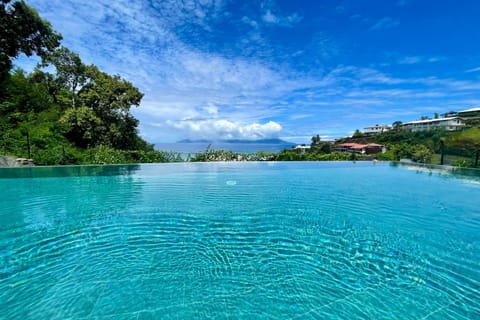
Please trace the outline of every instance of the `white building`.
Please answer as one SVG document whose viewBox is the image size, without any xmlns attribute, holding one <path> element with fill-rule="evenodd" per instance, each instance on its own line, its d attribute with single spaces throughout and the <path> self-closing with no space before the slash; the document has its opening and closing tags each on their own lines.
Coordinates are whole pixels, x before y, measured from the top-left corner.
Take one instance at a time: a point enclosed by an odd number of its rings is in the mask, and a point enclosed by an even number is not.
<svg viewBox="0 0 480 320">
<path fill-rule="evenodd" d="M 387 125 L 380 125 L 376 124 L 376 125 L 364 128 L 364 134 L 373 134 L 386 132 L 392 129 L 391 128 L 391 127 Z"/>
<path fill-rule="evenodd" d="M 299 151 L 301 153 L 305 153 L 306 151 L 311 149 L 311 146 L 309 145 L 298 145 L 294 147 L 293 146 L 293 150 Z"/>
<path fill-rule="evenodd" d="M 443 129 L 447 131 L 454 131 L 461 130 L 465 125 L 464 120 L 458 117 L 451 117 L 449 118 L 430 119 L 424 120 L 420 120 L 403 123 L 401 126 L 402 129 L 414 132 L 427 130 L 434 129 Z"/>
<path fill-rule="evenodd" d="M 476 107 L 478 108 L 473 108 L 465 110 L 460 111 L 459 110 L 457 114 L 459 117 L 466 118 L 479 118 L 480 116 L 480 108 Z"/>
</svg>

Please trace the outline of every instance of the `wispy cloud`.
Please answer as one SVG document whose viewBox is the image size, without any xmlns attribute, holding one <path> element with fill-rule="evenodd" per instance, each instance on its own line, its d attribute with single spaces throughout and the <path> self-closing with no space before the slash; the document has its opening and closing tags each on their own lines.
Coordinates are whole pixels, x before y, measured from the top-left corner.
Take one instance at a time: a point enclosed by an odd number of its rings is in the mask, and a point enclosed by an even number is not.
<svg viewBox="0 0 480 320">
<path fill-rule="evenodd" d="M 282 16 L 273 14 L 271 10 L 267 10 L 263 16 L 262 15 L 262 20 L 266 23 L 271 25 L 275 25 L 285 27 L 291 27 L 296 24 L 300 22 L 303 18 L 299 15 L 296 13 L 293 14 L 288 16 Z"/>
<path fill-rule="evenodd" d="M 241 20 L 244 23 L 251 26 L 252 28 L 257 29 L 259 26 L 258 22 L 246 16 L 243 16 Z"/>
<path fill-rule="evenodd" d="M 477 68 L 472 68 L 465 71 L 467 73 L 480 72 L 480 67 L 475 67 Z"/>
<path fill-rule="evenodd" d="M 415 64 L 420 63 L 423 59 L 421 57 L 417 56 L 409 56 L 399 59 L 398 62 L 400 64 Z"/>
<path fill-rule="evenodd" d="M 407 57 L 400 58 L 397 62 L 397 63 L 402 64 L 407 64 L 405 65 L 412 64 L 416 64 L 425 62 L 432 63 L 439 62 L 447 60 L 446 57 L 438 56 L 433 56 L 429 57 L 423 56 L 405 56 Z"/>
<path fill-rule="evenodd" d="M 282 14 L 278 6 L 274 0 L 268 0 L 261 3 L 261 8 L 262 12 L 261 18 L 264 23 L 271 26 L 292 27 L 296 24 L 302 21 L 303 17 L 295 12 L 285 15 Z"/>
<path fill-rule="evenodd" d="M 370 30 L 375 31 L 389 29 L 397 27 L 400 23 L 399 21 L 390 17 L 384 17 L 379 20 L 374 24 L 370 27 Z"/>
</svg>

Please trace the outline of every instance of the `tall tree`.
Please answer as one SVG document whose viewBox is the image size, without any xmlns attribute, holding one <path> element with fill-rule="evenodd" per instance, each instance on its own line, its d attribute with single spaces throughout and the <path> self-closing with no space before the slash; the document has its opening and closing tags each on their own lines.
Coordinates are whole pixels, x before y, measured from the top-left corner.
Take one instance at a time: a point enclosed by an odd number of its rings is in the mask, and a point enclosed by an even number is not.
<svg viewBox="0 0 480 320">
<path fill-rule="evenodd" d="M 321 138 L 317 133 L 317 135 L 312 137 L 311 140 L 312 141 L 311 145 L 312 147 L 316 145 L 319 145 L 321 140 Z"/>
<path fill-rule="evenodd" d="M 83 64 L 78 54 L 71 51 L 65 47 L 61 47 L 58 49 L 45 55 L 42 62 L 41 67 L 52 65 L 56 68 L 55 84 L 57 90 L 66 89 L 70 99 L 71 107 L 75 109 L 78 105 L 77 98 L 78 93 L 88 80 L 87 75 L 87 66 Z"/>
<path fill-rule="evenodd" d="M 40 18 L 36 10 L 29 7 L 24 1 L 0 0 L 0 99 L 2 96 L 2 89 L 9 72 L 12 67 L 12 59 L 16 58 L 21 53 L 30 56 L 35 53 L 40 56 L 42 56 L 59 46 L 61 38 L 60 34 L 54 31 L 48 22 Z"/>
<path fill-rule="evenodd" d="M 124 149 L 134 149 L 138 148 L 138 142 L 142 143 L 137 134 L 138 120 L 133 117 L 130 112 L 131 107 L 139 105 L 143 96 L 141 92 L 129 82 L 123 79 L 118 75 L 112 76 L 100 71 L 96 66 L 91 65 L 87 67 L 87 73 L 89 81 L 82 89 L 79 93 L 79 97 L 84 105 L 92 109 L 96 115 L 102 122 L 103 139 L 102 144 L 107 144 L 115 148 Z"/>
</svg>

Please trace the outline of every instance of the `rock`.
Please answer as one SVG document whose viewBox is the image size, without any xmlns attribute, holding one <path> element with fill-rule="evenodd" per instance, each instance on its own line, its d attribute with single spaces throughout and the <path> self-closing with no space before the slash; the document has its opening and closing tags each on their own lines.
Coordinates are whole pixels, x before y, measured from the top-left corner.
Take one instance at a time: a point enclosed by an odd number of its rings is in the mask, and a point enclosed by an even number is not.
<svg viewBox="0 0 480 320">
<path fill-rule="evenodd" d="M 0 167 L 13 167 L 30 166 L 34 166 L 34 162 L 33 159 L 19 158 L 12 157 L 8 156 L 4 156 L 0 155 Z"/>
<path fill-rule="evenodd" d="M 19 166 L 33 166 L 34 164 L 33 159 L 19 158 L 18 159 L 17 157 L 16 162 L 18 165 Z"/>
</svg>

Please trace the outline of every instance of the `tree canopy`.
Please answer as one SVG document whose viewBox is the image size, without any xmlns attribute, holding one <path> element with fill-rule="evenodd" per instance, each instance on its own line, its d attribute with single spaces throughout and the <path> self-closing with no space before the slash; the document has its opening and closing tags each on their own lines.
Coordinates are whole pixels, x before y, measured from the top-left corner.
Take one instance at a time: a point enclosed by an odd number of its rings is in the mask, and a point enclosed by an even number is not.
<svg viewBox="0 0 480 320">
<path fill-rule="evenodd" d="M 79 55 L 67 48 L 60 45 L 61 36 L 51 28 L 50 24 L 39 17 L 36 11 L 21 1 L 1 0 L 0 13 L 0 32 L 1 36 L 0 59 L 2 76 L 0 84 L 2 91 L 0 95 L 0 153 L 32 157 L 39 164 L 79 163 L 93 150 L 99 150 L 100 154 L 116 154 L 113 150 L 153 152 L 153 146 L 144 141 L 138 134 L 138 121 L 130 112 L 131 108 L 139 106 L 143 95 L 134 85 L 120 76 L 107 74 L 94 65 L 85 65 Z M 30 75 L 19 69 L 12 70 L 12 60 L 22 53 L 29 55 L 36 53 L 43 60 Z M 160 158 L 156 155 L 150 158 Z"/>
<path fill-rule="evenodd" d="M 36 10 L 30 7 L 23 1 L 2 0 L 0 3 L 0 90 L 3 85 L 12 67 L 12 59 L 18 57 L 20 53 L 30 56 L 35 53 L 40 56 L 42 56 L 59 46 L 62 36 L 53 30 L 50 23 L 40 18 Z"/>
</svg>

